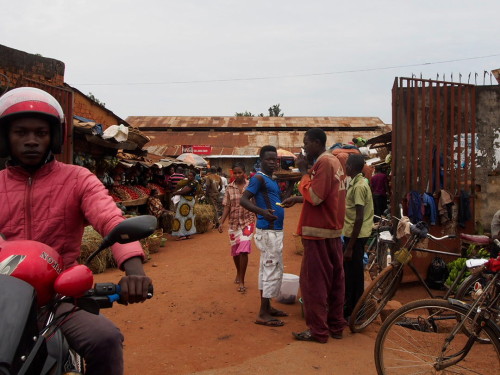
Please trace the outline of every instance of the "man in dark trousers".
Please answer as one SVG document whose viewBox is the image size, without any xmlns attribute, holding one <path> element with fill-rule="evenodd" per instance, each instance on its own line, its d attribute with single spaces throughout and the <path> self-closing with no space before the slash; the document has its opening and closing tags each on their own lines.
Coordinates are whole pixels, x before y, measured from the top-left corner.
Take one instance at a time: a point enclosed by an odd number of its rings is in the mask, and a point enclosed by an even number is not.
<svg viewBox="0 0 500 375">
<path fill-rule="evenodd" d="M 347 189 L 346 202 L 346 208 L 343 232 L 344 240 L 344 262 L 346 303 L 344 315 L 349 318 L 357 302 L 363 293 L 364 289 L 364 269 L 363 260 L 365 244 L 372 231 L 374 214 L 372 193 L 369 185 L 362 173 L 363 168 L 365 164 L 364 157 L 360 154 L 353 154 L 348 157 L 346 164 L 346 172 L 348 176 L 352 178 Z"/>
<path fill-rule="evenodd" d="M 329 336 L 341 340 L 343 331 L 347 323 L 343 317 L 344 295 L 344 277 L 341 235 L 344 217 L 344 173 L 339 160 L 331 152 L 326 150 L 326 135 L 323 130 L 315 128 L 307 131 L 304 137 L 304 149 L 307 158 L 299 157 L 297 161 L 297 166 L 302 174 L 299 189 L 302 196 L 289 197 L 282 202 L 285 207 L 290 207 L 296 203 L 303 202 L 302 210 L 297 232 L 301 236 L 304 247 L 300 276 L 300 283 L 306 322 L 308 329 L 299 333 L 292 332 L 297 340 L 327 343 Z M 309 165 L 313 166 L 308 170 Z"/>
</svg>

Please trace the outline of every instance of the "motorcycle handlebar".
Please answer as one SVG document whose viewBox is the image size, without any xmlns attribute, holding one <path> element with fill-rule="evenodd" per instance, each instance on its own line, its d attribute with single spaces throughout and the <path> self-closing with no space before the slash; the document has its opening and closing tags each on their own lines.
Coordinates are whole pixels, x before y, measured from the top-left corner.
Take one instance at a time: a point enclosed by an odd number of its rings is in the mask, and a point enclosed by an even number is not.
<svg viewBox="0 0 500 375">
<path fill-rule="evenodd" d="M 112 283 L 96 283 L 94 287 L 88 291 L 82 298 L 75 299 L 74 303 L 79 307 L 89 312 L 97 314 L 100 308 L 111 308 L 114 302 L 120 303 L 121 295 L 121 289 L 120 285 Z M 147 298 L 148 299 L 152 298 L 154 290 L 151 284 L 148 289 Z"/>
</svg>

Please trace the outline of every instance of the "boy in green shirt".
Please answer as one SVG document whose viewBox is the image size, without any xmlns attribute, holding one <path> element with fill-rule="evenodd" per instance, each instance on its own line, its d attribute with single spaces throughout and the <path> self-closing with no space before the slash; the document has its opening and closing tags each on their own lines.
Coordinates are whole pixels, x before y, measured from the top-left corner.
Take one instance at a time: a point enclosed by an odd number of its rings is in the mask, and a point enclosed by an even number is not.
<svg viewBox="0 0 500 375">
<path fill-rule="evenodd" d="M 364 273 L 363 260 L 365 244 L 372 231 L 374 210 L 371 189 L 367 181 L 361 173 L 365 163 L 364 158 L 361 154 L 351 154 L 348 158 L 346 164 L 346 174 L 352 178 L 347 191 L 346 200 L 346 211 L 343 230 L 344 242 L 344 261 L 345 283 L 345 301 L 346 299 L 344 314 L 346 318 L 350 316 L 357 302 L 363 293 L 364 289 Z"/>
</svg>

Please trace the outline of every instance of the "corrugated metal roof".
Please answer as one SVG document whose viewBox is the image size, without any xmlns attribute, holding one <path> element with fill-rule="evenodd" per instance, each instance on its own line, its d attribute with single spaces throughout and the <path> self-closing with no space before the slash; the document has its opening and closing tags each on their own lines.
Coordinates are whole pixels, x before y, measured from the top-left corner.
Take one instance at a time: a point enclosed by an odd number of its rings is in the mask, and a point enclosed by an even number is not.
<svg viewBox="0 0 500 375">
<path fill-rule="evenodd" d="M 327 134 L 327 147 L 337 143 L 348 143 L 353 137 L 362 136 L 367 139 L 384 133 L 386 125 L 377 117 L 226 117 L 134 116 L 126 118 L 129 124 L 140 129 L 151 140 L 144 148 L 149 152 L 166 156 L 175 156 L 182 153 L 181 145 L 211 145 L 213 155 L 258 155 L 259 147 L 268 144 L 296 153 L 300 152 L 305 131 L 310 128 L 322 128 Z"/>
<path fill-rule="evenodd" d="M 222 131 L 199 131 L 185 132 L 163 131 L 144 131 L 142 132 L 150 138 L 150 142 L 143 147 L 148 151 L 158 155 L 169 155 L 174 156 L 182 153 L 181 148 L 182 145 L 209 145 L 213 148 L 211 155 L 258 155 L 259 150 L 263 145 L 270 144 L 283 149 L 296 153 L 300 152 L 305 131 L 287 131 L 287 132 L 272 130 L 264 131 L 244 131 L 238 132 Z M 360 131 L 326 131 L 327 135 L 327 146 L 329 147 L 336 143 L 348 143 L 353 137 L 362 136 L 366 138 L 370 138 L 383 133 L 379 128 L 375 130 L 359 132 Z"/>
<path fill-rule="evenodd" d="M 170 128 L 174 129 L 191 128 L 195 128 L 199 129 L 206 128 L 245 128 L 249 129 L 262 128 L 308 128 L 317 127 L 326 129 L 331 128 L 360 127 L 381 127 L 386 126 L 379 117 L 233 117 L 214 117 L 192 116 L 130 116 L 125 120 L 132 126 L 143 128 Z"/>
</svg>

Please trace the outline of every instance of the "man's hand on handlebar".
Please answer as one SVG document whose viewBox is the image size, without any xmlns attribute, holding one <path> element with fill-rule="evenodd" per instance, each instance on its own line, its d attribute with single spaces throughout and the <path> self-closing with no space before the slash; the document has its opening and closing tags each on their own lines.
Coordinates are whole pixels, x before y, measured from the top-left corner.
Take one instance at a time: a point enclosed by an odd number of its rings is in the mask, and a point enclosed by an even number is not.
<svg viewBox="0 0 500 375">
<path fill-rule="evenodd" d="M 151 280 L 145 273 L 142 265 L 142 261 L 139 257 L 135 257 L 129 259 L 122 264 L 127 276 L 122 277 L 119 283 L 121 290 L 121 296 L 120 303 L 126 304 L 131 303 L 144 302 L 148 297 L 148 290 L 152 284 Z"/>
</svg>

